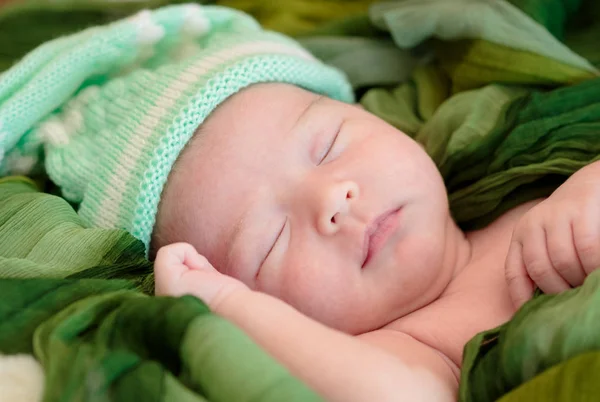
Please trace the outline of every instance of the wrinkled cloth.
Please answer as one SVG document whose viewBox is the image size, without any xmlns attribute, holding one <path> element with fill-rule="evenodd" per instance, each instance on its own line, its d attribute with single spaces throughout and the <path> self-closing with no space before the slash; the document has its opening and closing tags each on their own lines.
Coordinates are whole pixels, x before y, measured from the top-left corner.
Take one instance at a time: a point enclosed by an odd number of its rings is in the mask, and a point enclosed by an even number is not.
<svg viewBox="0 0 600 402">
<path fill-rule="evenodd" d="M 466 345 L 462 369 L 462 383 L 460 401 L 479 402 L 494 401 L 505 395 L 500 401 L 588 401 L 597 400 L 600 393 L 600 385 L 597 380 L 600 364 L 600 271 L 596 271 L 589 276 L 581 287 L 556 295 L 541 295 L 524 305 L 508 323 L 497 328 L 479 334 Z M 516 388 L 512 393 L 505 393 Z"/>
</svg>

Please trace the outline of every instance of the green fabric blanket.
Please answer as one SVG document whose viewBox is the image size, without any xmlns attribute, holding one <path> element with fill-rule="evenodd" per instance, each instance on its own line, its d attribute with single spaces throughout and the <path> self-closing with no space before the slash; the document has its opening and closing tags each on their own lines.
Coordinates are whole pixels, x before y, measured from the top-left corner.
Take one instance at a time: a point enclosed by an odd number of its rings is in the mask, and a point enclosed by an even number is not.
<svg viewBox="0 0 600 402">
<path fill-rule="evenodd" d="M 315 55 L 347 71 L 363 106 L 420 141 L 436 162 L 446 182 L 453 216 L 464 229 L 479 229 L 516 204 L 549 194 L 573 172 L 600 157 L 600 4 L 594 0 L 410 0 L 382 3 L 364 0 L 348 1 L 345 8 L 336 0 L 295 0 L 285 7 L 275 1 L 214 1 L 248 11 L 273 29 L 296 35 Z M 201 302 L 189 297 L 177 299 L 147 297 L 153 286 L 150 262 L 144 260 L 141 245 L 125 232 L 84 228 L 71 207 L 58 197 L 36 191 L 28 180 L 11 178 L 0 183 L 0 353 L 32 353 L 42 364 L 47 375 L 45 400 L 129 400 L 134 397 L 158 400 L 312 400 L 318 398 L 270 359 L 233 326 L 211 314 Z M 578 289 L 556 296 L 541 296 L 524 306 L 509 323 L 476 336 L 465 348 L 460 395 L 460 401 L 571 401 L 599 399 L 600 385 L 595 379 L 600 368 L 600 274 L 594 274 Z M 160 6 L 168 1 L 63 1 L 28 0 L 0 12 L 0 69 L 5 68 L 44 39 L 123 16 L 139 8 Z M 53 17 L 16 41 L 24 27 L 46 14 Z M 39 178 L 51 193 L 53 187 Z"/>
</svg>

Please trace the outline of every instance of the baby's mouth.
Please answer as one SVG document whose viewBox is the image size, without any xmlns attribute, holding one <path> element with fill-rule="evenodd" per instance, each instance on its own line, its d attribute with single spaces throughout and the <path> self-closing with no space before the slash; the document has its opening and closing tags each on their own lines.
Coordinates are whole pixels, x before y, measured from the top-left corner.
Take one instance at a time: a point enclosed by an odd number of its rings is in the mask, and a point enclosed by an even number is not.
<svg viewBox="0 0 600 402">
<path fill-rule="evenodd" d="M 401 208 L 397 208 L 385 212 L 371 222 L 365 231 L 363 252 L 364 258 L 362 265 L 363 269 L 384 246 L 391 235 L 397 228 L 399 219 L 398 218 Z"/>
</svg>

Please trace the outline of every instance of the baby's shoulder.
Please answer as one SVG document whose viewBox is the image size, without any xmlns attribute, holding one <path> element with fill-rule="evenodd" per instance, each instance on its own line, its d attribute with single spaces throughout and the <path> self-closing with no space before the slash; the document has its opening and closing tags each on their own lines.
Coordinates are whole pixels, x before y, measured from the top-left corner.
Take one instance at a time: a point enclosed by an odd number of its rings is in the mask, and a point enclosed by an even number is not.
<svg viewBox="0 0 600 402">
<path fill-rule="evenodd" d="M 471 260 L 469 268 L 478 272 L 477 276 L 483 274 L 494 275 L 494 269 L 490 270 L 490 266 L 503 269 L 504 263 L 513 233 L 516 226 L 523 215 L 532 208 L 544 199 L 537 199 L 522 204 L 510 209 L 484 228 L 475 231 L 464 233 L 471 244 Z M 480 265 L 484 267 L 476 267 Z"/>
<path fill-rule="evenodd" d="M 536 205 L 543 201 L 545 199 L 540 198 L 518 205 L 504 213 L 491 223 L 485 227 L 477 231 L 467 233 L 467 235 L 475 234 L 492 237 L 496 236 L 499 231 L 508 231 L 511 233 L 517 223 L 524 214 Z"/>
</svg>

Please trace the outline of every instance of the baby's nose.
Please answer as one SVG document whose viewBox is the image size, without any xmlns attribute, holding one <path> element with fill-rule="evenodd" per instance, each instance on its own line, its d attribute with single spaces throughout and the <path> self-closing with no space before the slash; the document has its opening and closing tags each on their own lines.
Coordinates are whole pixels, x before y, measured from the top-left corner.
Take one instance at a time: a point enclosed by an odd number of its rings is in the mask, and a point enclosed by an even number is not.
<svg viewBox="0 0 600 402">
<path fill-rule="evenodd" d="M 320 233 L 324 235 L 332 235 L 338 232 L 349 212 L 351 203 L 359 197 L 359 189 L 357 184 L 352 181 L 343 181 L 331 185 L 322 189 L 323 193 L 321 199 L 321 204 L 319 213 L 317 219 L 317 228 Z"/>
</svg>

